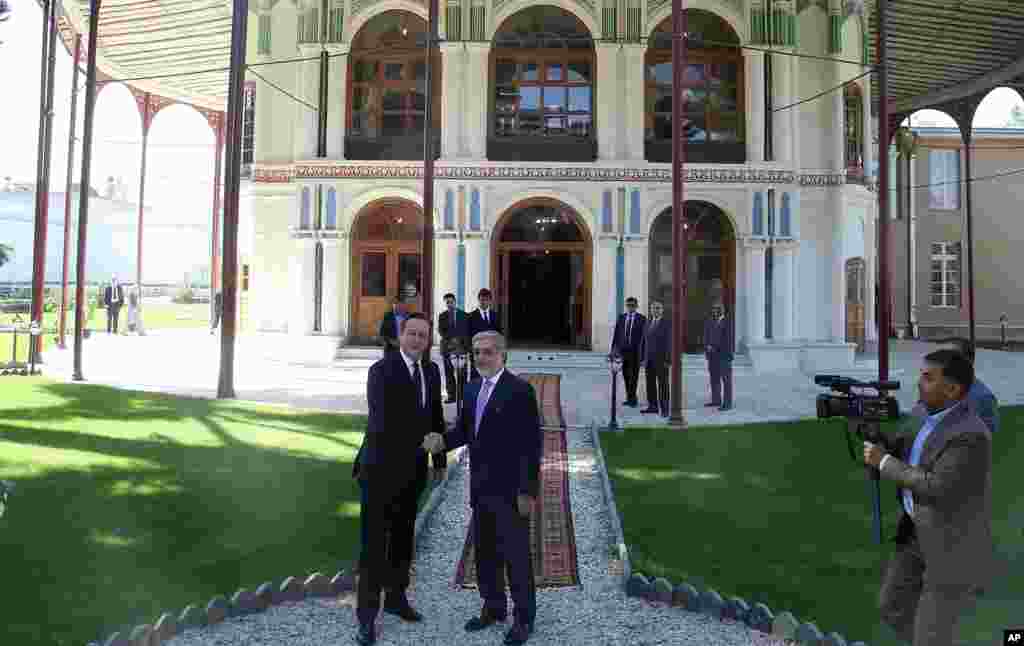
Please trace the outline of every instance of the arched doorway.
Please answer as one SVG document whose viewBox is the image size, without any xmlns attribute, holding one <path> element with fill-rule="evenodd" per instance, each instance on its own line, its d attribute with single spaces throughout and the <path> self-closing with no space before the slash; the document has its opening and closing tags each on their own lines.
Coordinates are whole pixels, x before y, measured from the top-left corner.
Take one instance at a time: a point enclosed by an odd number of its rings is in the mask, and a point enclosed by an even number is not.
<svg viewBox="0 0 1024 646">
<path fill-rule="evenodd" d="M 585 224 L 573 209 L 554 199 L 538 198 L 519 202 L 506 211 L 499 221 L 492 238 L 492 274 L 503 326 L 510 343 L 518 346 L 590 348 L 591 316 L 591 240 Z"/>
<path fill-rule="evenodd" d="M 846 289 L 846 342 L 857 344 L 856 352 L 863 352 L 865 348 L 865 303 L 866 281 L 866 264 L 863 258 L 849 258 L 845 263 Z"/>
<path fill-rule="evenodd" d="M 688 237 L 685 300 L 686 325 L 684 330 L 686 352 L 703 352 L 703 326 L 715 302 L 721 302 L 725 307 L 729 319 L 735 328 L 736 244 L 735 231 L 727 215 L 711 203 L 699 201 L 686 201 L 684 211 L 684 226 Z M 673 317 L 672 280 L 672 211 L 669 207 L 656 218 L 651 230 L 649 276 L 649 301 L 659 300 L 664 304 L 666 316 Z"/>
<path fill-rule="evenodd" d="M 408 309 L 418 311 L 422 310 L 421 285 L 422 270 L 421 261 L 423 222 L 421 207 L 409 201 L 400 199 L 386 199 L 373 202 L 362 209 L 356 217 L 352 232 L 351 274 L 352 278 L 351 316 L 352 344 L 374 344 L 382 317 L 390 310 L 393 299 L 397 296 L 404 300 Z"/>
</svg>

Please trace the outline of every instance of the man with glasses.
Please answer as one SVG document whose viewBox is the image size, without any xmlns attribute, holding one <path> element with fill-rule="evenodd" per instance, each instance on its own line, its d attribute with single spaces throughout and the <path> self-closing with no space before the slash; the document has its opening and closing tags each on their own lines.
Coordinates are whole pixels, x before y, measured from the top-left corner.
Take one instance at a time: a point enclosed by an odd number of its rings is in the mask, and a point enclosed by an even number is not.
<svg viewBox="0 0 1024 646">
<path fill-rule="evenodd" d="M 626 312 L 618 317 L 614 330 L 612 344 L 610 352 L 622 357 L 622 369 L 626 395 L 625 406 L 638 407 L 637 393 L 640 352 L 644 337 L 648 319 L 642 314 L 637 312 L 638 302 L 635 297 L 628 297 L 625 302 Z"/>
</svg>

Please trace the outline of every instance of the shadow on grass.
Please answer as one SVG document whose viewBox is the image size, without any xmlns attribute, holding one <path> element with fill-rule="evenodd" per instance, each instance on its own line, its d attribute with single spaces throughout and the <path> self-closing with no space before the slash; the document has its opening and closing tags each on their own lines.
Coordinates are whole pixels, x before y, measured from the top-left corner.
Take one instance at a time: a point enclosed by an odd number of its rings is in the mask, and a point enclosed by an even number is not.
<svg viewBox="0 0 1024 646">
<path fill-rule="evenodd" d="M 134 624 L 152 622 L 164 611 L 178 612 L 189 603 L 204 603 L 217 594 L 231 595 L 236 589 L 319 570 L 329 575 L 348 565 L 358 549 L 358 488 L 350 472 L 365 421 L 359 417 L 267 411 L 238 404 L 125 391 L 94 385 L 68 385 L 25 381 L 0 403 L 0 476 L 19 485 L 0 526 L 0 543 L 5 583 L 0 598 L 6 620 L 0 624 L 0 644 L 82 644 Z"/>
<path fill-rule="evenodd" d="M 618 508 L 622 514 L 634 571 L 714 588 L 725 596 L 738 595 L 751 602 L 764 602 L 775 612 L 790 610 L 802 621 L 814 621 L 824 632 L 837 631 L 852 641 L 863 640 L 875 646 L 899 644 L 881 623 L 875 606 L 882 572 L 892 551 L 898 513 L 895 486 L 884 480 L 880 486 L 884 545 L 875 543 L 869 486 L 863 466 L 852 463 L 839 423 L 815 422 L 698 428 L 682 433 L 663 430 L 632 429 L 621 435 L 602 434 Z M 1024 456 L 1024 407 L 1002 409 L 1002 427 L 993 440 L 993 528 L 1003 575 L 989 587 L 975 609 L 965 615 L 959 633 L 964 644 L 996 644 L 1003 628 L 1019 625 L 1024 604 L 1024 551 L 1021 547 L 1023 507 L 1017 473 Z"/>
</svg>

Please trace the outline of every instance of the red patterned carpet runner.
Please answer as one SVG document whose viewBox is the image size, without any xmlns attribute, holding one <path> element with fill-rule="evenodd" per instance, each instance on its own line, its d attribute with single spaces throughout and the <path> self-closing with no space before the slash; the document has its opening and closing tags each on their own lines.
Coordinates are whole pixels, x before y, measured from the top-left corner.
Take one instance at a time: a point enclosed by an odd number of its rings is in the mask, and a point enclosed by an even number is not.
<svg viewBox="0 0 1024 646">
<path fill-rule="evenodd" d="M 541 503 L 530 517 L 530 539 L 535 583 L 539 589 L 580 585 L 573 522 L 569 496 L 567 443 L 565 430 L 544 430 L 540 473 Z M 543 426 L 565 429 L 559 394 L 560 375 L 524 374 L 520 376 L 532 384 L 536 392 Z M 467 588 L 477 588 L 472 526 L 470 526 L 456 573 L 455 584 Z"/>
</svg>

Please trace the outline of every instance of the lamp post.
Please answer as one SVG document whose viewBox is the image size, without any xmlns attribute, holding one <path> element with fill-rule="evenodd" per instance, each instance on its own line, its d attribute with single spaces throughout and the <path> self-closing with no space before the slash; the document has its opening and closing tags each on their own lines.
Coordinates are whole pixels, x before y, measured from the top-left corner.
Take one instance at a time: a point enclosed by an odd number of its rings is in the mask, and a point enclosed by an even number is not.
<svg viewBox="0 0 1024 646">
<path fill-rule="evenodd" d="M 39 360 L 39 356 L 41 349 L 37 345 L 40 341 L 41 327 L 38 319 L 31 322 L 29 329 L 30 338 L 29 367 L 29 376 L 36 374 L 35 367 L 35 363 Z"/>
<path fill-rule="evenodd" d="M 462 408 L 462 400 L 465 381 L 465 374 L 466 354 L 460 350 L 452 354 L 455 363 L 456 379 L 456 420 Z"/>
<path fill-rule="evenodd" d="M 622 356 L 616 352 L 612 352 L 606 358 L 611 375 L 611 412 L 609 424 L 606 430 L 611 431 L 621 431 L 617 421 L 617 376 L 621 369 L 622 365 Z"/>
</svg>

